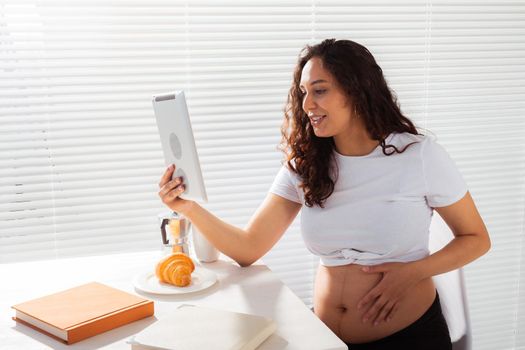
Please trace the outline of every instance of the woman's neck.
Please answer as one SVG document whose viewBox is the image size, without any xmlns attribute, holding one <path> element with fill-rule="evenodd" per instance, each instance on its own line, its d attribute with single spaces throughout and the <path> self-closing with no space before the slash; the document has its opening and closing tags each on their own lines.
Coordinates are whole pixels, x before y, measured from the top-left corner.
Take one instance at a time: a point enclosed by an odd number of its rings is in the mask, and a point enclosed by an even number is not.
<svg viewBox="0 0 525 350">
<path fill-rule="evenodd" d="M 372 139 L 364 127 L 356 128 L 347 133 L 343 135 L 339 134 L 334 136 L 334 139 L 336 151 L 342 155 L 349 156 L 362 156 L 367 155 L 373 151 L 379 144 L 379 141 Z"/>
</svg>

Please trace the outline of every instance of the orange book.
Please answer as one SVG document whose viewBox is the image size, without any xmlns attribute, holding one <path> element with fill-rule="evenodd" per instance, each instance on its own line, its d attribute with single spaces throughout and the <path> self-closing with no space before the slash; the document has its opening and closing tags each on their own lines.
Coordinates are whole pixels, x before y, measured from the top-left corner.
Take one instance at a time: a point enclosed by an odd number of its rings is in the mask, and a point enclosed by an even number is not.
<svg viewBox="0 0 525 350">
<path fill-rule="evenodd" d="M 17 311 L 14 320 L 68 344 L 72 344 L 84 339 L 155 314 L 153 301 L 95 282 L 93 282 L 12 306 Z"/>
</svg>

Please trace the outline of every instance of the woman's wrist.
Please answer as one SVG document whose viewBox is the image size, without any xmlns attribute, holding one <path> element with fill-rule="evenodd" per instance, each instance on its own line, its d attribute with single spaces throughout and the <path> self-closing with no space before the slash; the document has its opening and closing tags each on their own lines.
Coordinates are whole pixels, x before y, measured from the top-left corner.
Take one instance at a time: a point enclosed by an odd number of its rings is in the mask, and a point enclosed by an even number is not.
<svg viewBox="0 0 525 350">
<path fill-rule="evenodd" d="M 185 203 L 184 207 L 179 210 L 179 213 L 191 220 L 190 216 L 195 209 L 197 204 L 196 202 L 191 200 L 187 200 L 187 203 Z"/>
<path fill-rule="evenodd" d="M 410 262 L 409 265 L 412 269 L 412 273 L 418 282 L 426 278 L 427 278 L 432 276 L 427 276 L 427 275 L 424 268 L 424 262 L 423 264 L 421 259 L 416 261 Z"/>
</svg>

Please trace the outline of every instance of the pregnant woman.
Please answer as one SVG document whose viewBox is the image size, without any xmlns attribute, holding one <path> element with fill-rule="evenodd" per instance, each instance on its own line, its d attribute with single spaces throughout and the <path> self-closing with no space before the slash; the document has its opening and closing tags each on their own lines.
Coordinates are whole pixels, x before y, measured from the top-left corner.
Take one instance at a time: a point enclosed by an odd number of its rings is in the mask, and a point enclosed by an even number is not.
<svg viewBox="0 0 525 350">
<path fill-rule="evenodd" d="M 420 134 L 412 122 L 403 115 L 374 58 L 366 48 L 352 41 L 328 39 L 316 45 L 305 47 L 299 56 L 288 98 L 282 129 L 282 150 L 286 157 L 264 201 L 244 229 L 226 223 L 194 202 L 178 198 L 184 190 L 183 178 L 171 179 L 175 166 L 168 167 L 161 180 L 159 195 L 165 205 L 184 215 L 222 252 L 244 266 L 250 265 L 266 253 L 279 239 L 301 210 L 301 230 L 306 245 L 311 252 L 321 258 L 315 282 L 314 309 L 317 316 L 352 349 L 451 349 L 450 336 L 431 277 L 459 268 L 481 256 L 491 247 L 487 230 L 462 177 L 451 158 L 433 137 Z M 435 211 L 442 217 L 454 234 L 454 238 L 448 245 L 430 256 L 428 246 L 430 220 Z"/>
</svg>

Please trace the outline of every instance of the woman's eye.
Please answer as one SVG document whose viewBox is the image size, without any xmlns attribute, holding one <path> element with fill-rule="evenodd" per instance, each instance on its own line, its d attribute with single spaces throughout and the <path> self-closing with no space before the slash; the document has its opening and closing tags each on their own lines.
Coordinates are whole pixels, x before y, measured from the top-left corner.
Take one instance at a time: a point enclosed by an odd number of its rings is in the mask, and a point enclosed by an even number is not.
<svg viewBox="0 0 525 350">
<path fill-rule="evenodd" d="M 326 92 L 328 90 L 324 89 L 317 89 L 319 90 L 314 90 L 313 92 L 318 95 L 320 95 Z M 299 92 L 301 96 L 305 96 L 306 94 L 306 92 L 300 90 Z"/>
</svg>

